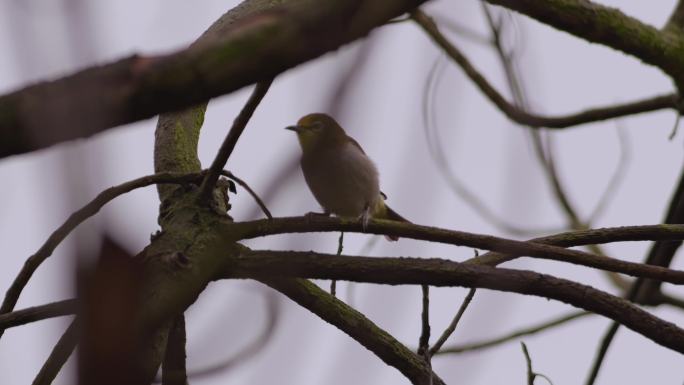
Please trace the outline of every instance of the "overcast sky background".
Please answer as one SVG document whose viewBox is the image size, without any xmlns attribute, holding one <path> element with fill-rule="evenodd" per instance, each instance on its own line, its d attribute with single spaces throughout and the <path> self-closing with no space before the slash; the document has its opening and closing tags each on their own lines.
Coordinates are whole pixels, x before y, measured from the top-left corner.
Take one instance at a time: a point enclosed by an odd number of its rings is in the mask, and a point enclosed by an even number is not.
<svg viewBox="0 0 684 385">
<path fill-rule="evenodd" d="M 326 110 L 339 75 L 356 65 L 358 69 L 335 116 L 377 164 L 390 206 L 416 223 L 489 234 L 508 235 L 488 223 L 452 191 L 434 165 L 426 143 L 421 109 L 427 73 L 441 53 L 414 24 L 402 23 L 376 29 L 365 43 L 355 43 L 280 75 L 253 117 L 227 166 L 260 193 L 273 196 L 267 203 L 275 216 L 300 215 L 318 208 L 298 170 L 273 183 L 300 154 L 294 134 L 282 129 L 306 113 Z M 237 2 L 210 0 L 191 2 L 177 0 L 96 2 L 82 0 L 0 0 L 0 93 L 136 53 L 159 54 L 183 48 Z M 104 188 L 151 172 L 155 118 L 107 131 L 95 137 L 0 161 L 2 215 L 0 219 L 0 284 L 4 291 L 25 261 L 66 217 Z M 448 63 L 435 94 L 439 135 L 451 166 L 460 179 L 503 219 L 526 228 L 557 229 L 566 223 L 534 156 L 525 131 L 510 122 L 484 98 L 456 66 Z M 682 165 L 683 134 L 667 141 L 675 118 L 672 110 L 566 130 L 555 135 L 557 164 L 570 197 L 584 217 L 592 212 L 619 160 L 618 126 L 628 136 L 631 154 L 626 175 L 595 227 L 660 223 Z M 673 90 L 670 81 L 658 71 L 616 51 L 588 43 L 516 15 L 515 46 L 520 55 L 519 66 L 534 111 L 553 114 L 641 98 Z M 257 357 L 227 373 L 190 380 L 194 384 L 403 384 L 409 382 L 353 340 L 284 297 L 279 296 L 280 321 L 273 340 Z M 213 282 L 188 312 L 188 365 L 191 371 L 229 358 L 257 336 L 265 323 L 265 305 L 269 290 L 254 282 Z M 157 201 L 155 189 L 149 188 L 118 198 L 59 247 L 28 285 L 17 309 L 72 297 L 72 256 L 77 247 L 96 250 L 95 234 L 104 229 L 135 254 L 145 246 L 156 229 Z M 525 337 L 536 369 L 559 385 L 584 382 L 599 341 L 610 321 L 593 316 L 535 337 Z M 466 342 L 498 335 L 573 310 L 555 301 L 489 291 L 479 291 L 451 341 Z M 623 328 L 612 346 L 597 384 L 682 383 L 681 356 Z M 8 330 L 0 343 L 0 377 L 3 384 L 29 384 L 71 319 L 64 317 Z M 472 354 L 438 357 L 432 362 L 437 373 L 449 384 L 498 384 L 525 383 L 525 362 L 518 342 Z M 420 330 L 420 288 L 354 285 L 352 305 L 406 344 L 416 346 Z M 200 160 L 208 166 L 251 87 L 211 101 L 200 140 Z M 473 250 L 404 240 L 392 244 L 380 238 L 369 254 L 383 256 L 426 256 L 461 260 L 473 256 Z M 486 35 L 488 30 L 478 0 L 460 0 L 431 3 L 427 11 Z M 587 268 L 523 259 L 509 265 L 554 274 L 616 293 L 602 274 Z M 336 251 L 337 234 L 277 236 L 248 242 L 252 247 Z M 494 51 L 458 35 L 449 36 L 506 96 L 506 82 Z M 432 290 L 432 335 L 442 333 L 467 291 L 454 288 Z M 602 1 L 657 27 L 665 22 L 675 1 L 638 2 Z M 640 262 L 649 246 L 644 242 L 607 246 L 608 255 Z M 231 197 L 235 220 L 253 219 L 260 215 L 246 192 Z M 358 254 L 370 237 L 363 235 L 346 235 L 345 253 Z M 684 318 L 680 310 L 652 309 L 659 316 L 679 324 Z M 56 383 L 73 384 L 73 358 Z M 338 294 L 347 300 L 347 284 L 339 283 Z M 368 61 L 357 63 L 365 48 Z M 670 293 L 684 294 L 665 284 Z M 683 268 L 681 260 L 675 259 L 674 267 Z"/>
</svg>

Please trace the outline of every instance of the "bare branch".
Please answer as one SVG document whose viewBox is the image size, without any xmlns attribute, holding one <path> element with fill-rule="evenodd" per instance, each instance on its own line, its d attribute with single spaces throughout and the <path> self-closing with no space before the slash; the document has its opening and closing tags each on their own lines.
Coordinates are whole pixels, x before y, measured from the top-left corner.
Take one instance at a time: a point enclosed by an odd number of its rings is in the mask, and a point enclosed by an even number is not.
<svg viewBox="0 0 684 385">
<path fill-rule="evenodd" d="M 268 79 L 257 84 L 245 105 L 235 119 L 231 128 L 202 182 L 198 197 L 200 201 L 206 202 L 211 195 L 217 181 L 227 161 L 235 147 L 239 138 L 246 127 L 251 117 L 272 84 L 273 79 Z"/>
<path fill-rule="evenodd" d="M 587 385 L 593 385 L 597 377 L 601 367 L 603 363 L 608 350 L 620 326 L 620 323 L 612 322 L 602 339 L 598 349 L 597 354 L 593 362 L 591 370 L 585 383 Z"/>
<path fill-rule="evenodd" d="M 602 5 L 586 0 L 549 0 L 542 2 L 534 0 L 485 0 L 489 3 L 506 7 L 526 15 L 538 21 L 591 42 L 601 44 L 616 49 L 640 59 L 646 63 L 656 66 L 671 76 L 681 89 L 684 72 L 684 41 L 681 36 L 661 31 L 634 18 L 626 15 L 619 10 Z"/>
<path fill-rule="evenodd" d="M 464 353 L 496 346 L 519 338 L 520 337 L 534 334 L 551 329 L 582 317 L 593 314 L 585 311 L 581 311 L 579 312 L 575 312 L 543 323 L 519 330 L 503 336 L 477 342 L 447 347 L 435 353 L 438 355 L 442 355 Z"/>
<path fill-rule="evenodd" d="M 66 330 L 54 347 L 48 358 L 35 378 L 32 384 L 35 385 L 50 385 L 56 377 L 63 366 L 71 355 L 76 346 L 78 338 L 78 324 L 75 319 Z"/>
<path fill-rule="evenodd" d="M 259 278 L 258 280 L 280 292 L 329 323 L 335 326 L 372 352 L 387 364 L 397 369 L 414 384 L 427 385 L 426 378 L 431 379 L 434 385 L 443 385 L 442 380 L 428 368 L 423 360 L 385 331 L 376 325 L 359 312 L 333 297 L 312 283 L 302 279 L 287 279 L 279 277 Z"/>
<path fill-rule="evenodd" d="M 592 254 L 576 250 L 570 250 L 541 243 L 518 241 L 497 237 L 443 229 L 401 222 L 372 220 L 365 228 L 360 221 L 341 220 L 337 218 L 312 218 L 309 216 L 296 218 L 276 218 L 272 220 L 264 220 L 226 224 L 227 234 L 239 234 L 239 239 L 247 239 L 266 235 L 288 233 L 326 231 L 366 232 L 375 234 L 394 235 L 404 238 L 409 238 L 497 251 L 514 256 L 528 256 L 537 258 L 561 261 L 641 277 L 655 278 L 662 281 L 679 284 L 684 283 L 684 271 L 674 270 L 661 267 L 624 261 L 604 256 Z M 624 237 L 631 231 L 619 228 L 626 232 L 604 229 L 601 231 Z M 678 238 L 684 231 L 684 226 L 677 226 Z M 633 229 L 638 233 L 646 229 Z M 660 229 L 662 225 L 655 227 Z"/>
<path fill-rule="evenodd" d="M 142 177 L 107 189 L 98 194 L 96 198 L 71 215 L 58 229 L 54 231 L 37 252 L 27 259 L 22 269 L 7 291 L 0 310 L 0 314 L 5 314 L 12 311 L 23 289 L 39 266 L 50 256 L 58 245 L 81 223 L 98 212 L 103 206 L 115 198 L 135 189 L 155 184 L 187 184 L 200 181 L 201 173 L 185 174 L 162 173 Z M 4 331 L 0 329 L 0 337 Z"/>
<path fill-rule="evenodd" d="M 443 333 L 435 343 L 430 350 L 429 355 L 432 356 L 439 353 L 442 347 L 448 338 L 452 335 L 456 328 L 465 311 L 469 305 L 473 298 L 477 290 L 473 288 L 469 291 L 459 309 L 457 313 L 449 325 Z"/>
<path fill-rule="evenodd" d="M 551 117 L 529 114 L 508 102 L 484 77 L 470 62 L 461 51 L 452 44 L 439 30 L 435 23 L 421 11 L 417 10 L 412 13 L 414 19 L 446 53 L 450 57 L 462 68 L 465 73 L 485 95 L 495 105 L 510 119 L 518 123 L 535 128 L 543 128 L 560 129 L 630 115 L 670 108 L 677 109 L 677 98 L 676 94 L 659 95 L 654 97 L 638 101 L 606 107 L 590 109 L 585 111 L 558 117 Z"/>
<path fill-rule="evenodd" d="M 248 0 L 235 9 L 254 8 L 252 12 L 234 13 L 235 18 L 218 26 L 197 44 L 187 49 L 163 56 L 134 56 L 112 63 L 88 69 L 55 81 L 36 84 L 0 97 L 0 157 L 32 151 L 64 141 L 89 136 L 112 127 L 151 117 L 162 112 L 173 111 L 198 104 L 268 78 L 365 35 L 372 29 L 420 5 L 424 0 L 402 0 L 380 1 L 330 1 L 323 4 L 310 0 L 263 1 Z"/>
<path fill-rule="evenodd" d="M 425 357 L 428 362 L 430 357 L 429 352 L 430 327 L 429 314 L 429 285 L 421 285 L 422 299 L 421 327 L 421 333 L 419 338 L 419 342 L 417 352 L 419 356 Z"/>
<path fill-rule="evenodd" d="M 537 296 L 560 301 L 604 316 L 622 324 L 657 343 L 680 353 L 684 353 L 684 330 L 673 324 L 652 315 L 626 300 L 582 284 L 544 274 L 521 270 L 515 270 L 468 264 L 439 259 L 345 256 L 304 252 L 253 251 L 229 258 L 225 278 L 254 278 L 283 277 L 321 279 L 334 279 L 393 285 L 407 284 L 441 286 L 457 286 L 497 290 Z"/>
<path fill-rule="evenodd" d="M 273 217 L 271 213 L 263 201 L 259 196 L 246 182 L 229 171 L 222 171 L 221 174 L 236 182 L 247 191 L 257 204 L 264 214 L 268 219 L 272 219 Z"/>
<path fill-rule="evenodd" d="M 10 328 L 46 319 L 74 314 L 76 309 L 76 299 L 70 299 L 39 306 L 32 307 L 15 311 L 0 315 L 0 331 Z"/>
</svg>

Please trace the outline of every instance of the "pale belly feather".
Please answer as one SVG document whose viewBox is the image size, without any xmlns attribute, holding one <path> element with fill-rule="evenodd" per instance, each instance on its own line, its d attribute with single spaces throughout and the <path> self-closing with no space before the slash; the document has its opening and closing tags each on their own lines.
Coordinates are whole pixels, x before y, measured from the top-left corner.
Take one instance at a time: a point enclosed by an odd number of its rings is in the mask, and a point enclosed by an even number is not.
<svg viewBox="0 0 684 385">
<path fill-rule="evenodd" d="M 374 164 L 364 153 L 352 144 L 348 144 L 343 147 L 317 154 L 314 160 L 306 157 L 302 159 L 302 168 L 306 182 L 318 202 L 325 210 L 342 217 L 359 217 L 367 207 L 374 208 L 380 196 L 378 172 Z"/>
</svg>

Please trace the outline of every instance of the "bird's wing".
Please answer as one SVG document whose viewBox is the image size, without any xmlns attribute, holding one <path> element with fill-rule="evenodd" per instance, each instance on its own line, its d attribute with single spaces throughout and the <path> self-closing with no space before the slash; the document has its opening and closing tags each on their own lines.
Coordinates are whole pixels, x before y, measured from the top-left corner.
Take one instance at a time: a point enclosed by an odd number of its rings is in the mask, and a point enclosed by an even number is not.
<svg viewBox="0 0 684 385">
<path fill-rule="evenodd" d="M 357 141 L 353 138 L 349 136 L 347 136 L 351 143 L 355 146 L 365 155 L 366 155 L 365 152 Z"/>
</svg>

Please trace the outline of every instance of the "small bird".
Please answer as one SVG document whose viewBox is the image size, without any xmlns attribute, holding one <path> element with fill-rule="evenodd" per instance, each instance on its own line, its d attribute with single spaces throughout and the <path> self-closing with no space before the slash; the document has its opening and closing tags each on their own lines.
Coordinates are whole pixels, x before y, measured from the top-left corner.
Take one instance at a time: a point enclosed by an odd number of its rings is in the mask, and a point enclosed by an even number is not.
<svg viewBox="0 0 684 385">
<path fill-rule="evenodd" d="M 357 141 L 347 135 L 342 127 L 329 115 L 321 113 L 313 113 L 303 117 L 293 126 L 285 128 L 296 132 L 302 150 L 301 167 L 308 186 L 326 215 L 333 214 L 340 217 L 362 219 L 365 228 L 370 218 L 409 222 L 386 205 L 384 201 L 386 197 L 380 190 L 378 171 L 374 164 L 365 153 Z M 399 238 L 387 236 L 391 240 L 395 241 Z"/>
</svg>

